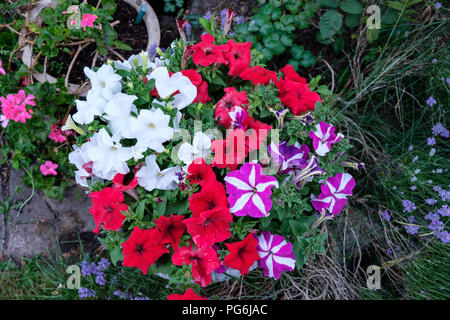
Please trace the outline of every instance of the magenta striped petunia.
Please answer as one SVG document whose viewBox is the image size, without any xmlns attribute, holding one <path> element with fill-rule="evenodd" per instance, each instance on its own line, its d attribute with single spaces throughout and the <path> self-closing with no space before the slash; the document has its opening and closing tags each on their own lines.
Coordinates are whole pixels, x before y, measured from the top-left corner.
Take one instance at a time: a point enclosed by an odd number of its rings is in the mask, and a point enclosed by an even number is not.
<svg viewBox="0 0 450 320">
<path fill-rule="evenodd" d="M 292 243 L 286 242 L 285 238 L 279 235 L 273 234 L 264 230 L 258 238 L 259 243 L 257 248 L 260 259 L 258 262 L 260 268 L 264 269 L 264 275 L 278 279 L 283 272 L 293 270 L 295 266 L 295 257 L 293 253 L 293 249 Z"/>
<path fill-rule="evenodd" d="M 272 206 L 271 193 L 272 195 L 271 187 L 279 188 L 278 180 L 275 177 L 262 174 L 262 168 L 260 164 L 254 163 L 244 163 L 239 170 L 232 171 L 224 178 L 226 185 L 226 190 L 229 195 L 228 200 L 230 204 L 230 212 L 237 216 L 244 216 L 248 215 L 256 218 L 268 216 Z"/>
<path fill-rule="evenodd" d="M 340 141 L 343 136 L 341 133 L 335 134 L 335 127 L 332 125 L 322 121 L 314 127 L 317 130 L 309 132 L 309 136 L 313 141 L 313 146 L 316 152 L 319 156 L 323 156 L 331 150 L 331 144 L 334 144 Z"/>
<path fill-rule="evenodd" d="M 312 203 L 313 207 L 320 212 L 324 209 L 328 211 L 332 216 L 336 215 L 341 212 L 341 211 L 347 202 L 347 197 L 352 195 L 352 191 L 355 185 L 355 180 L 350 174 L 346 173 L 340 173 L 335 176 L 327 179 L 326 183 L 322 184 L 321 188 L 321 192 L 318 197 L 312 197 Z"/>
</svg>

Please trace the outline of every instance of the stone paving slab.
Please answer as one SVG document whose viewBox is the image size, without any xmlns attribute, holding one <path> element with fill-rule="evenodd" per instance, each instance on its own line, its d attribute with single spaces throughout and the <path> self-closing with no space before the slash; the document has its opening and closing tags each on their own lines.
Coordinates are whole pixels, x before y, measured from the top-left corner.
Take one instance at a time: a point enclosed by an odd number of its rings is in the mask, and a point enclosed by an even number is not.
<svg viewBox="0 0 450 320">
<path fill-rule="evenodd" d="M 8 186 L 8 195 L 12 196 L 12 205 L 19 201 L 26 202 L 22 208 L 10 210 L 8 219 L 2 215 L 0 221 L 5 222 L 0 224 L 0 260 L 6 257 L 18 261 L 25 257 L 31 257 L 37 254 L 46 253 L 54 253 L 60 239 L 75 238 L 77 233 L 91 232 L 96 227 L 93 218 L 89 211 L 92 202 L 85 192 L 77 187 L 67 188 L 62 201 L 46 197 L 42 191 L 37 190 L 33 193 L 31 188 L 25 187 L 22 183 L 23 171 L 10 170 Z M 5 190 L 0 190 L 5 197 Z"/>
</svg>

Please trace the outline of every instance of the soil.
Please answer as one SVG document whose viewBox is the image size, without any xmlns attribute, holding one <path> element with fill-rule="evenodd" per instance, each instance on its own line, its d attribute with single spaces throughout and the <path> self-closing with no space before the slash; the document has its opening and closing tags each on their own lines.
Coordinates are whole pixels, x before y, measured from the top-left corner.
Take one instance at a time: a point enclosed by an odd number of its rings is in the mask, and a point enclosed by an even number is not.
<svg viewBox="0 0 450 320">
<path fill-rule="evenodd" d="M 116 49 L 114 50 L 126 59 L 131 55 L 146 50 L 148 36 L 144 21 L 138 24 L 133 24 L 137 15 L 136 10 L 124 1 L 116 1 L 117 7 L 111 22 L 120 21 L 114 28 L 118 35 L 118 40 L 129 45 L 134 50 L 130 51 Z M 69 78 L 69 82 L 74 83 L 81 83 L 85 81 L 86 77 L 83 70 L 86 65 L 91 68 L 97 45 L 93 43 L 82 50 L 74 64 Z M 77 47 L 74 47 L 70 53 L 66 53 L 61 51 L 60 55 L 53 59 L 55 61 L 49 66 L 48 73 L 54 75 L 61 77 L 65 77 L 65 73 L 72 60 L 72 58 L 76 51 Z M 110 52 L 105 56 L 98 56 L 95 66 L 101 66 L 109 59 L 117 60 L 119 58 L 114 54 Z M 87 2 L 95 7 L 97 3 L 97 0 L 90 0 Z M 57 66 L 64 66 L 62 69 Z"/>
</svg>

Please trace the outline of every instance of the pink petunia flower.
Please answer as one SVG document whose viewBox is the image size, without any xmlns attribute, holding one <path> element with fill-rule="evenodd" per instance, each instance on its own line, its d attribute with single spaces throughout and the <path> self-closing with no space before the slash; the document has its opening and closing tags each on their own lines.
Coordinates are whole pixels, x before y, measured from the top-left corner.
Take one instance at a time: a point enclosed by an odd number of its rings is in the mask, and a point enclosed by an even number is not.
<svg viewBox="0 0 450 320">
<path fill-rule="evenodd" d="M 313 140 L 313 146 L 316 152 L 319 156 L 323 156 L 331 150 L 331 144 L 334 144 L 340 141 L 343 136 L 341 133 L 335 134 L 335 127 L 323 121 L 316 125 L 316 130 L 309 133 L 309 137 Z"/>
<path fill-rule="evenodd" d="M 260 257 L 259 263 L 259 267 L 264 270 L 264 275 L 278 279 L 283 271 L 292 271 L 295 266 L 295 256 L 294 256 L 292 243 L 287 243 L 284 237 L 265 231 L 258 237 L 258 245 L 257 249 Z"/>
<path fill-rule="evenodd" d="M 93 24 L 96 19 L 97 19 L 97 15 L 87 14 L 83 14 L 81 22 L 81 27 L 93 27 Z"/>
<path fill-rule="evenodd" d="M 0 73 L 4 75 L 7 73 L 5 71 L 2 67 L 2 62 L 0 59 Z"/>
<path fill-rule="evenodd" d="M 277 179 L 271 176 L 263 175 L 261 165 L 256 163 L 246 163 L 241 166 L 241 169 L 230 172 L 225 178 L 227 192 L 229 195 L 230 211 L 237 216 L 244 216 L 249 215 L 252 217 L 265 217 L 269 215 L 269 212 L 272 206 L 271 193 L 272 195 L 271 187 L 279 188 Z"/>
<path fill-rule="evenodd" d="M 312 197 L 312 203 L 313 207 L 320 212 L 324 209 L 328 211 L 328 213 L 334 216 L 340 213 L 347 201 L 347 196 L 352 196 L 352 191 L 355 185 L 355 180 L 350 174 L 346 173 L 340 173 L 335 176 L 327 179 L 326 183 L 322 184 L 321 188 L 321 192 L 318 197 Z"/>
<path fill-rule="evenodd" d="M 58 168 L 58 164 L 54 163 L 51 161 L 47 161 L 39 167 L 41 172 L 44 176 L 51 175 L 57 175 L 56 169 Z"/>
</svg>

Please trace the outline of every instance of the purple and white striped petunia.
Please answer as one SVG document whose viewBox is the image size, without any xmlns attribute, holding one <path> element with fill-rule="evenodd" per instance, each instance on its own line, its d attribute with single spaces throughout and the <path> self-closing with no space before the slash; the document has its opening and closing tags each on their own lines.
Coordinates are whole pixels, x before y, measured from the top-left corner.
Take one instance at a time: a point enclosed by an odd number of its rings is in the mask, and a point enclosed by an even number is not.
<svg viewBox="0 0 450 320">
<path fill-rule="evenodd" d="M 335 134 L 335 127 L 323 121 L 316 125 L 316 130 L 309 133 L 309 137 L 313 140 L 313 146 L 316 152 L 319 156 L 323 156 L 331 150 L 331 144 L 334 144 L 341 140 L 343 136 L 341 133 Z"/>
<path fill-rule="evenodd" d="M 293 248 L 292 243 L 287 243 L 284 237 L 265 231 L 257 238 L 259 243 L 257 247 L 258 253 L 260 257 L 258 261 L 259 265 L 264 271 L 264 275 L 278 279 L 283 271 L 292 271 L 295 266 L 295 257 L 293 253 Z"/>
<path fill-rule="evenodd" d="M 229 112 L 229 115 L 232 120 L 231 124 L 233 127 L 234 128 L 244 129 L 245 130 L 247 128 L 244 128 L 244 124 L 247 117 L 247 112 L 242 108 L 238 106 L 235 106 L 231 112 Z"/>
<path fill-rule="evenodd" d="M 314 208 L 320 212 L 325 208 L 328 212 L 328 213 L 334 216 L 341 212 L 347 201 L 347 196 L 352 196 L 352 191 L 355 185 L 355 180 L 350 174 L 346 173 L 340 173 L 335 176 L 327 179 L 326 183 L 322 184 L 321 188 L 321 192 L 319 196 L 312 198 L 312 204 Z"/>
<path fill-rule="evenodd" d="M 291 182 L 297 185 L 298 189 L 302 189 L 306 183 L 312 181 L 313 176 L 325 174 L 325 171 L 320 167 L 316 156 L 313 156 L 307 163 L 305 167 L 300 167 L 294 166 L 291 172 L 288 173 L 292 178 Z"/>
<path fill-rule="evenodd" d="M 298 141 L 293 145 L 289 146 L 286 141 L 282 141 L 279 145 L 272 142 L 268 149 L 273 162 L 278 167 L 280 172 L 285 173 L 289 168 L 296 167 L 306 167 L 308 163 L 310 149 L 307 145 L 300 145 Z"/>
<path fill-rule="evenodd" d="M 256 218 L 268 216 L 272 206 L 271 193 L 272 195 L 271 187 L 279 187 L 277 179 L 271 176 L 263 175 L 261 165 L 254 163 L 246 163 L 241 166 L 241 169 L 230 172 L 225 178 L 227 192 L 229 195 L 230 211 L 237 216 L 244 216 L 249 215 Z"/>
</svg>

